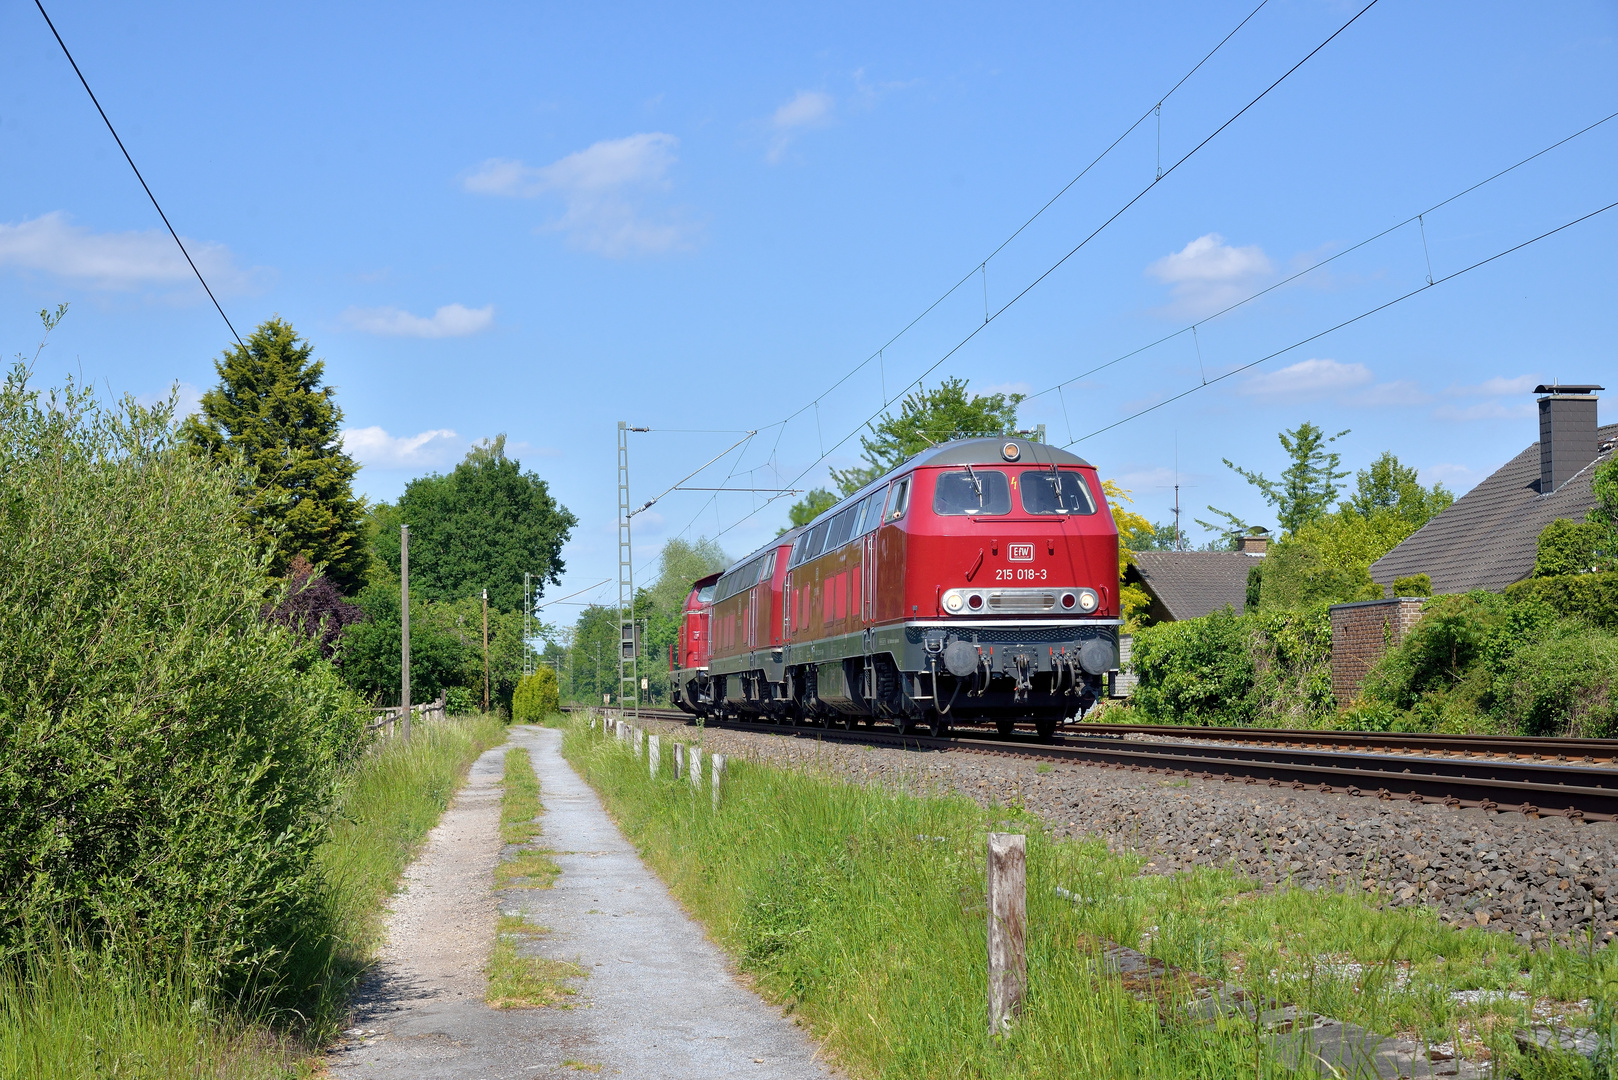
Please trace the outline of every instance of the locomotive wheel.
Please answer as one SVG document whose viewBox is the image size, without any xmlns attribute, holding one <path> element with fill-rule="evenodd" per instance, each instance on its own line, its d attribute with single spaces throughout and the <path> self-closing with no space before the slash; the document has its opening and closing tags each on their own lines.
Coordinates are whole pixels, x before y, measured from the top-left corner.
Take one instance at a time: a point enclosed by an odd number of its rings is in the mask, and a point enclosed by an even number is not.
<svg viewBox="0 0 1618 1080">
<path fill-rule="evenodd" d="M 1040 740 L 1050 741 L 1053 737 L 1058 723 L 1058 717 L 1050 715 L 1042 715 L 1036 718 L 1036 729 Z"/>
<path fill-rule="evenodd" d="M 950 726 L 948 717 L 935 710 L 929 713 L 927 720 L 928 731 L 931 736 L 941 738 L 949 734 Z"/>
<path fill-rule="evenodd" d="M 998 734 L 1002 737 L 1009 737 L 1015 732 L 1015 718 L 997 718 L 995 722 Z"/>
<path fill-rule="evenodd" d="M 901 712 L 892 718 L 892 722 L 900 735 L 910 734 L 913 724 L 912 719 Z"/>
</svg>

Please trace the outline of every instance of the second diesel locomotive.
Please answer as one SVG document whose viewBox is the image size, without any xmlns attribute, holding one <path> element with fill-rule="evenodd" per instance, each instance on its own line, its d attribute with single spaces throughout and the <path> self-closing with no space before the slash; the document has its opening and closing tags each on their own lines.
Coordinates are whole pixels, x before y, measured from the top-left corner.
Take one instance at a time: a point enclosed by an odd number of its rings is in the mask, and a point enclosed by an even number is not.
<svg viewBox="0 0 1618 1080">
<path fill-rule="evenodd" d="M 1042 737 L 1094 703 L 1118 657 L 1118 536 L 1096 469 L 1080 457 L 1047 445 L 1009 437 L 961 439 L 926 450 L 713 578 L 697 583 L 688 597 L 673 675 L 675 702 L 690 713 L 752 719 L 801 720 L 846 726 L 883 720 L 906 732 L 919 728 L 941 736 L 956 722 L 993 722 L 1006 734 L 1019 719 L 1033 719 Z"/>
</svg>

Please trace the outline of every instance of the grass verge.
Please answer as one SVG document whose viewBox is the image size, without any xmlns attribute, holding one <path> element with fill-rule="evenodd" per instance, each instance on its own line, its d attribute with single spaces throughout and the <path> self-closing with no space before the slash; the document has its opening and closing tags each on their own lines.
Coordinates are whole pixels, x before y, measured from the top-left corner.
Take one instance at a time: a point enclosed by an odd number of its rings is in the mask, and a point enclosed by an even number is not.
<svg viewBox="0 0 1618 1080">
<path fill-rule="evenodd" d="M 495 718 L 465 718 L 416 725 L 413 741 L 380 743 L 357 764 L 319 860 L 325 885 L 323 924 L 308 930 L 327 939 L 325 967 L 306 975 L 302 995 L 308 1006 L 298 1016 L 264 1014 L 210 1000 L 178 973 L 181 966 L 142 961 L 143 950 L 134 945 L 116 957 L 69 948 L 65 942 L 44 943 L 21 969 L 0 972 L 0 1075 L 59 1080 L 89 1076 L 279 1078 L 315 1075 L 309 1052 L 335 1035 L 346 1013 L 348 996 L 380 942 L 381 904 L 481 752 L 505 739 L 504 726 Z"/>
<path fill-rule="evenodd" d="M 1477 1058 L 1488 1055 L 1513 1075 L 1538 1078 L 1588 1075 L 1576 1060 L 1520 1058 L 1511 1033 L 1530 1020 L 1578 1013 L 1580 999 L 1599 998 L 1618 973 L 1611 953 L 1557 949 L 1529 952 L 1502 935 L 1445 926 L 1431 910 L 1378 907 L 1373 895 L 1260 888 L 1228 870 L 1210 869 L 1172 876 L 1142 875 L 1140 858 L 1108 852 L 1100 843 L 1055 840 L 1032 815 L 954 797 L 921 798 L 733 760 L 718 813 L 688 783 L 651 779 L 631 750 L 574 725 L 563 742 L 567 756 L 595 787 L 637 849 L 767 996 L 799 1015 L 835 1058 L 858 1077 L 1282 1077 L 1290 1075 L 1251 1026 L 1161 1023 L 1156 1006 L 1136 1001 L 1099 965 L 1099 941 L 1129 944 L 1184 969 L 1232 981 L 1259 995 L 1391 1034 L 1413 1035 Z M 984 839 L 994 829 L 1028 834 L 1028 996 L 1012 1036 L 992 1041 L 986 1034 Z"/>
<path fill-rule="evenodd" d="M 566 999 L 577 992 L 567 981 L 584 977 L 586 972 L 575 964 L 534 955 L 535 943 L 548 932 L 542 927 L 535 927 L 520 915 L 501 915 L 487 968 L 486 1002 L 496 1008 L 570 1007 Z M 539 783 L 527 750 L 516 746 L 506 752 L 502 785 L 501 835 L 507 844 L 527 844 L 541 831 L 537 818 L 542 809 Z M 520 848 L 495 866 L 494 881 L 496 888 L 550 888 L 561 871 L 547 849 Z"/>
</svg>

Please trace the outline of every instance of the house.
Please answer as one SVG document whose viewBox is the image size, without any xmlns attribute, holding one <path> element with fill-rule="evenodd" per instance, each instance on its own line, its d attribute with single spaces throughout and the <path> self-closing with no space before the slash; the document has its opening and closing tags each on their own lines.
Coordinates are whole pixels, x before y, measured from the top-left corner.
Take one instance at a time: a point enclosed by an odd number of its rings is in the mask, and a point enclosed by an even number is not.
<svg viewBox="0 0 1618 1080">
<path fill-rule="evenodd" d="M 1124 579 L 1125 584 L 1137 584 L 1143 587 L 1152 599 L 1147 615 L 1150 622 L 1178 621 L 1202 616 L 1229 606 L 1239 613 L 1244 609 L 1249 571 L 1266 553 L 1267 539 L 1262 536 L 1246 536 L 1241 539 L 1241 549 L 1233 552 L 1177 551 L 1152 551 L 1135 553 Z"/>
<path fill-rule="evenodd" d="M 1597 426 L 1597 385 L 1538 385 L 1540 438 L 1370 566 L 1371 577 L 1392 596 L 1394 580 L 1426 572 L 1436 595 L 1481 590 L 1499 591 L 1532 575 L 1540 532 L 1557 518 L 1581 520 L 1596 501 L 1591 484 L 1595 469 L 1612 458 L 1618 425 Z"/>
</svg>

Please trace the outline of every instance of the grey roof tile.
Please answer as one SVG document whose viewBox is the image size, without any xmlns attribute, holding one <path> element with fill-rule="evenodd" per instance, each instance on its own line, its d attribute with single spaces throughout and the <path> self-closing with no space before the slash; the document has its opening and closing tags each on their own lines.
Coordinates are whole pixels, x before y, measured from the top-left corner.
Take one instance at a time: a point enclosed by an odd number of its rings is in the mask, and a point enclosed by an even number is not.
<svg viewBox="0 0 1618 1080">
<path fill-rule="evenodd" d="M 1141 552 L 1135 554 L 1131 577 L 1138 577 L 1157 601 L 1153 606 L 1153 618 L 1180 620 L 1202 616 L 1230 605 L 1237 613 L 1244 609 L 1248 570 L 1259 562 L 1260 556 L 1229 552 Z"/>
<path fill-rule="evenodd" d="M 1484 590 L 1498 591 L 1532 574 L 1539 533 L 1555 518 L 1581 520 L 1595 503 L 1591 481 L 1595 468 L 1613 457 L 1611 450 L 1599 454 L 1584 469 L 1552 492 L 1541 496 L 1539 443 L 1529 446 L 1370 567 L 1371 576 L 1379 585 L 1390 586 L 1395 578 L 1427 572 L 1436 594 Z M 1598 446 L 1618 437 L 1618 423 L 1597 428 Z"/>
</svg>

